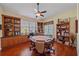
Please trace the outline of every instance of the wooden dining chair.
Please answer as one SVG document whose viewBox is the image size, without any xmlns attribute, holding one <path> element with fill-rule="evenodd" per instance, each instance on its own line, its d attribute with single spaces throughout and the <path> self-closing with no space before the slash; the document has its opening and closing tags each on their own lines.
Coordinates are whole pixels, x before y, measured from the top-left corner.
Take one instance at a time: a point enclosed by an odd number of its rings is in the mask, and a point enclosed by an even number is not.
<svg viewBox="0 0 79 59">
<path fill-rule="evenodd" d="M 37 51 L 39 54 L 43 54 L 44 52 L 44 41 L 42 40 L 36 40 L 35 47 Z"/>
<path fill-rule="evenodd" d="M 35 42 L 31 41 L 30 42 L 30 50 L 34 50 L 35 48 Z"/>
</svg>

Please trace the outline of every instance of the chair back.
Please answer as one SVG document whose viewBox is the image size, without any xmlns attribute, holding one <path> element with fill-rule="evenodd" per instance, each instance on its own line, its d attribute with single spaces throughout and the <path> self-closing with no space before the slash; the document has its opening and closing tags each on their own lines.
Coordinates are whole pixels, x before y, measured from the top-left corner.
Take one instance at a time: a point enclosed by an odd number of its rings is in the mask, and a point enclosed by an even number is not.
<svg viewBox="0 0 79 59">
<path fill-rule="evenodd" d="M 36 40 L 35 47 L 38 53 L 42 54 L 44 51 L 44 41 L 42 40 Z"/>
</svg>

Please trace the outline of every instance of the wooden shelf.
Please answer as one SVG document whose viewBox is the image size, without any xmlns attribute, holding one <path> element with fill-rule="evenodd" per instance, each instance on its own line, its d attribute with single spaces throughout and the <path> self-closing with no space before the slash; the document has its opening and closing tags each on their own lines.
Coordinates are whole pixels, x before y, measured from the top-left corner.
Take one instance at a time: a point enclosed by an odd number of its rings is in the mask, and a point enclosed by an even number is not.
<svg viewBox="0 0 79 59">
<path fill-rule="evenodd" d="M 13 36 L 20 35 L 20 27 L 20 18 L 14 17 L 12 16 L 2 15 L 2 27 L 3 37 L 7 37 L 11 36 L 12 37 Z M 17 29 L 18 29 L 19 29 L 19 30 L 17 30 L 17 32 L 16 34 L 15 30 Z M 16 27 L 16 25 L 17 25 L 17 26 Z M 17 34 L 18 33 L 19 33 L 19 34 Z"/>
<path fill-rule="evenodd" d="M 70 22 L 60 21 L 59 21 L 57 25 L 57 29 L 56 33 L 57 37 L 58 40 L 64 42 L 67 40 L 70 41 L 69 39 L 70 37 Z"/>
</svg>

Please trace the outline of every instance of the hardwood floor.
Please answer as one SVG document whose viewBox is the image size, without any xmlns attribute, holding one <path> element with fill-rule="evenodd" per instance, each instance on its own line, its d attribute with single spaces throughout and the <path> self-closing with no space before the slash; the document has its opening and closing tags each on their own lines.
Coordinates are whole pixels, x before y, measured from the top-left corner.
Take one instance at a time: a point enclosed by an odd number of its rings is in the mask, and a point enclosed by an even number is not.
<svg viewBox="0 0 79 59">
<path fill-rule="evenodd" d="M 13 47 L 3 49 L 0 53 L 1 56 L 32 56 L 30 55 L 35 56 L 36 54 L 33 50 L 33 52 L 29 50 L 29 47 L 30 43 L 28 42 L 26 43 L 22 43 L 24 44 L 17 45 Z M 54 46 L 53 46 L 55 49 L 55 54 L 52 56 L 56 55 L 54 56 L 76 56 L 77 55 L 76 48 L 72 47 L 69 47 L 59 43 L 55 42 L 54 41 Z"/>
<path fill-rule="evenodd" d="M 77 51 L 75 47 L 73 47 L 67 46 L 56 42 L 54 43 L 55 51 L 56 49 L 55 55 L 60 56 L 77 56 Z"/>
</svg>

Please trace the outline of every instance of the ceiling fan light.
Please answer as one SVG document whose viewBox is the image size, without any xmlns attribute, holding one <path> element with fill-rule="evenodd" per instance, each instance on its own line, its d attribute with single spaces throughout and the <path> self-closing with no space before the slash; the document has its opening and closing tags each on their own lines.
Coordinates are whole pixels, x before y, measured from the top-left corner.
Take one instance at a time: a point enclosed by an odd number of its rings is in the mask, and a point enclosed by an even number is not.
<svg viewBox="0 0 79 59">
<path fill-rule="evenodd" d="M 35 14 L 38 16 L 40 16 L 40 13 Z"/>
</svg>

